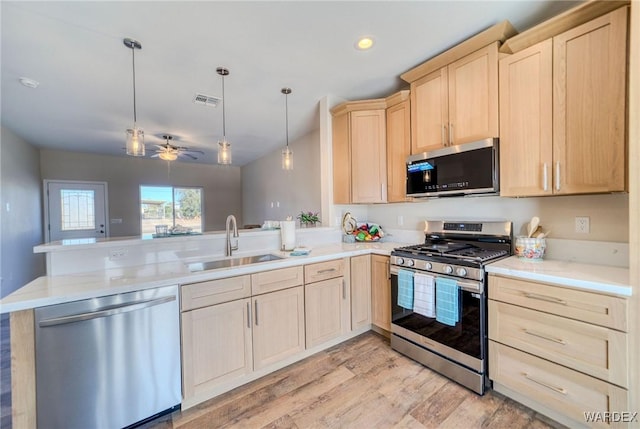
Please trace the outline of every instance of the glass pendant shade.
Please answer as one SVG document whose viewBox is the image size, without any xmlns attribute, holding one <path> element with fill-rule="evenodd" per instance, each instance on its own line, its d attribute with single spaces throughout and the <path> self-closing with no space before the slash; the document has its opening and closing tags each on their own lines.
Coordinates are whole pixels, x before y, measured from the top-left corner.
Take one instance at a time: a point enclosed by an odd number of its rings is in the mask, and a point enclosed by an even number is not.
<svg viewBox="0 0 640 429">
<path fill-rule="evenodd" d="M 231 145 L 226 139 L 222 139 L 224 140 L 218 141 L 218 155 L 217 160 L 218 164 L 228 165 L 232 163 Z"/>
<path fill-rule="evenodd" d="M 287 145 L 282 151 L 282 169 L 285 170 L 293 170 L 293 154 Z"/>
<path fill-rule="evenodd" d="M 127 129 L 126 154 L 132 156 L 145 156 L 144 134 L 143 130 L 134 127 L 133 129 Z"/>
</svg>

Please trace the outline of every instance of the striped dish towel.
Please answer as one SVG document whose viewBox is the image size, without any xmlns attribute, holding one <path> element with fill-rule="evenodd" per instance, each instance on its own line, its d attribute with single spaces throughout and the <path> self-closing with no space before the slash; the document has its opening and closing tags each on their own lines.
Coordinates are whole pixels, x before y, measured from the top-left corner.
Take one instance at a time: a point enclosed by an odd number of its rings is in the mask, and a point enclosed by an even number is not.
<svg viewBox="0 0 640 429">
<path fill-rule="evenodd" d="M 457 281 L 448 278 L 436 277 L 436 320 L 441 323 L 451 326 L 455 326 L 459 320 L 459 289 Z"/>
<path fill-rule="evenodd" d="M 413 309 L 414 287 L 414 273 L 411 271 L 399 269 L 398 272 L 398 300 L 397 302 L 398 306 L 411 310 Z"/>
<path fill-rule="evenodd" d="M 435 301 L 435 285 L 433 276 L 419 273 L 414 273 L 414 296 L 413 311 L 418 314 L 431 318 L 436 318 Z"/>
</svg>

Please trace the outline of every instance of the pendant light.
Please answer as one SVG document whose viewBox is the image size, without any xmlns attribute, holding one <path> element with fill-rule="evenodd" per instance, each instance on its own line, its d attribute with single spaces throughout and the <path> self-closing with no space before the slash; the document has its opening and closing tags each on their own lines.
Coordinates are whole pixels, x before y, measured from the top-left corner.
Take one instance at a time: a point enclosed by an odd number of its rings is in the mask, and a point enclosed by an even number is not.
<svg viewBox="0 0 640 429">
<path fill-rule="evenodd" d="M 282 153 L 282 170 L 293 170 L 293 154 L 289 147 L 288 136 L 288 95 L 292 92 L 291 88 L 282 88 L 281 92 L 285 95 L 285 113 L 286 135 L 286 146 Z"/>
<path fill-rule="evenodd" d="M 222 76 L 222 89 L 223 133 L 223 137 L 221 141 L 218 141 L 218 155 L 217 160 L 218 164 L 227 165 L 231 164 L 232 162 L 231 144 L 227 141 L 226 137 L 225 116 L 225 109 L 226 101 L 224 93 L 224 77 L 229 75 L 229 70 L 223 67 L 218 67 L 216 70 L 218 74 Z"/>
<path fill-rule="evenodd" d="M 141 44 L 137 41 L 126 37 L 123 41 L 124 45 L 131 49 L 132 53 L 133 83 L 133 113 L 134 121 L 132 129 L 127 129 L 126 152 L 127 155 L 140 157 L 145 155 L 144 134 L 143 130 L 137 128 L 136 122 L 137 118 L 136 113 L 136 98 L 135 75 L 135 49 L 141 49 Z"/>
</svg>

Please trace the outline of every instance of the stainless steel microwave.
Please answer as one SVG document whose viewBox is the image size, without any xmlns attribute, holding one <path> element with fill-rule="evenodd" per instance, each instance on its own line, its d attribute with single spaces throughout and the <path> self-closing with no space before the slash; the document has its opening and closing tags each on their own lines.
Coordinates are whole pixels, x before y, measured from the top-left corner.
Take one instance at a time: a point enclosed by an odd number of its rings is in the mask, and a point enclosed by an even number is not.
<svg viewBox="0 0 640 429">
<path fill-rule="evenodd" d="M 429 197 L 452 196 L 475 194 L 497 194 L 499 190 L 499 154 L 497 137 L 445 148 L 408 156 L 406 163 L 406 182 L 407 196 L 416 197 Z"/>
</svg>

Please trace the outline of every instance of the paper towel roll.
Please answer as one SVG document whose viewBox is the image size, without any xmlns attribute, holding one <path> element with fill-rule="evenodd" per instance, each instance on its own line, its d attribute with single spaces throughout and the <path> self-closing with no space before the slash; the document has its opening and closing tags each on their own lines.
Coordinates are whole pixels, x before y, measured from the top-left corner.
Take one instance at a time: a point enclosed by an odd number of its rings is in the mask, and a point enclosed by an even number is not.
<svg viewBox="0 0 640 429">
<path fill-rule="evenodd" d="M 296 242 L 295 235 L 295 229 L 296 221 L 281 221 L 280 223 L 282 243 L 282 250 L 294 250 Z"/>
</svg>

